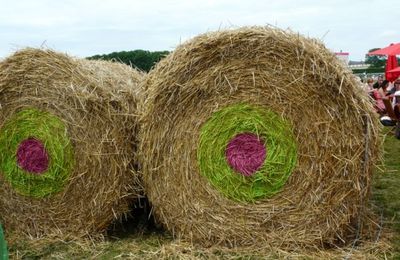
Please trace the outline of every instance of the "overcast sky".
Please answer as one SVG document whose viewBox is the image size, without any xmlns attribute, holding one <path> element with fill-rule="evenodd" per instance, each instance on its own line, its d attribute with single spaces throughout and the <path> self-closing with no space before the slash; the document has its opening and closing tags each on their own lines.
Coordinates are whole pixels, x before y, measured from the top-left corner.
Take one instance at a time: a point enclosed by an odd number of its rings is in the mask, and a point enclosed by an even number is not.
<svg viewBox="0 0 400 260">
<path fill-rule="evenodd" d="M 0 0 L 0 58 L 4 58 L 20 48 L 45 46 L 80 57 L 108 53 L 116 51 L 142 49 L 147 50 L 173 50 L 179 43 L 204 32 L 247 25 L 265 25 L 270 24 L 284 29 L 289 28 L 304 35 L 320 39 L 332 50 L 350 52 L 350 60 L 362 60 L 369 49 L 376 47 L 384 47 L 391 43 L 400 42 L 400 0 L 377 1 L 343 0 L 334 1 L 330 0 L 268 0 L 166 0 L 162 1 L 148 0 L 6 0 Z"/>
</svg>

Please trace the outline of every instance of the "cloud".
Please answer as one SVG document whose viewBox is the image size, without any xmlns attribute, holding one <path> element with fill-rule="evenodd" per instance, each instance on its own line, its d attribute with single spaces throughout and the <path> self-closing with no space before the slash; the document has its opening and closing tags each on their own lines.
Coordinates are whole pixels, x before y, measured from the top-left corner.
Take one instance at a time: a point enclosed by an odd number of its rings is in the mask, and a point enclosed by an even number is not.
<svg viewBox="0 0 400 260">
<path fill-rule="evenodd" d="M 282 28 L 289 28 L 311 37 L 322 38 L 326 45 L 333 50 L 349 51 L 351 56 L 362 57 L 369 48 L 387 45 L 388 41 L 398 40 L 398 31 L 386 26 L 390 20 L 372 11 L 379 5 L 379 13 L 389 13 L 395 10 L 400 10 L 400 1 L 387 0 L 383 6 L 376 0 L 368 1 L 328 0 L 324 1 L 308 0 L 283 0 L 279 1 L 237 0 L 166 0 L 162 1 L 150 0 L 141 1 L 123 0 L 66 0 L 62 1 L 42 0 L 20 0 L 7 2 L 0 10 L 0 57 L 8 55 L 17 46 L 39 46 L 44 42 L 55 49 L 68 52 L 75 55 L 86 56 L 102 53 L 139 48 L 153 50 L 173 49 L 179 42 L 204 32 L 235 26 L 272 24 Z"/>
<path fill-rule="evenodd" d="M 390 30 L 385 30 L 381 32 L 378 36 L 379 37 L 388 38 L 392 38 L 397 37 L 399 42 L 400 42 L 400 31 L 394 30 L 392 30 L 388 29 Z"/>
</svg>

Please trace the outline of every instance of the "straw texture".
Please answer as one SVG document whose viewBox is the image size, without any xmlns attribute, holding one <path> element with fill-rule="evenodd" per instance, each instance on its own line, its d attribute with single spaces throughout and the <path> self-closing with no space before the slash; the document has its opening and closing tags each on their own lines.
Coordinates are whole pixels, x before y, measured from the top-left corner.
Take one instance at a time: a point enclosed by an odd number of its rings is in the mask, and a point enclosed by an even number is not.
<svg viewBox="0 0 400 260">
<path fill-rule="evenodd" d="M 141 73 L 125 65 L 108 62 L 77 59 L 49 50 L 29 49 L 17 52 L 6 59 L 0 65 L 0 220 L 7 232 L 35 237 L 72 235 L 77 236 L 102 234 L 111 222 L 125 215 L 129 211 L 129 206 L 142 191 L 135 168 L 137 164 L 136 157 L 137 105 L 141 92 L 138 86 L 143 77 Z"/>
<path fill-rule="evenodd" d="M 155 217 L 176 236 L 205 245 L 213 244 L 255 246 L 268 244 L 285 248 L 312 247 L 345 243 L 362 235 L 362 217 L 369 192 L 372 169 L 379 154 L 378 122 L 368 98 L 358 86 L 352 74 L 319 42 L 287 31 L 266 27 L 251 27 L 203 34 L 183 44 L 158 64 L 149 74 L 144 83 L 148 95 L 144 104 L 143 125 L 140 136 L 141 160 L 145 189 L 152 205 Z M 285 152 L 292 149 L 284 148 L 281 156 L 289 158 L 280 162 L 289 169 L 290 173 L 277 192 L 266 196 L 256 196 L 246 200 L 247 195 L 231 196 L 235 191 L 228 178 L 218 178 L 225 175 L 222 168 L 232 171 L 224 153 L 229 141 L 239 133 L 253 133 L 261 140 L 268 140 L 278 147 L 295 147 L 295 157 Z M 269 118 L 275 118 L 284 122 L 282 130 L 288 133 L 281 139 L 270 136 L 281 131 L 274 130 L 266 134 L 272 122 L 261 128 Z M 212 129 L 206 130 L 215 117 L 231 108 L 235 110 L 232 116 L 244 107 L 250 111 L 237 120 L 229 118 L 230 112 L 213 123 Z M 248 177 L 235 173 L 243 184 L 258 174 Z M 257 193 L 258 187 L 250 185 L 250 190 L 239 194 Z M 266 159 L 270 156 L 272 144 L 266 143 Z M 274 170 L 265 172 L 264 176 L 274 175 Z M 278 162 L 279 158 L 269 158 L 271 163 Z M 213 179 L 218 180 L 222 185 L 215 185 Z M 247 121 L 256 127 L 248 127 Z M 230 187 L 224 191 L 223 184 Z M 286 141 L 290 146 L 282 146 Z M 218 166 L 210 166 L 218 161 Z"/>
</svg>

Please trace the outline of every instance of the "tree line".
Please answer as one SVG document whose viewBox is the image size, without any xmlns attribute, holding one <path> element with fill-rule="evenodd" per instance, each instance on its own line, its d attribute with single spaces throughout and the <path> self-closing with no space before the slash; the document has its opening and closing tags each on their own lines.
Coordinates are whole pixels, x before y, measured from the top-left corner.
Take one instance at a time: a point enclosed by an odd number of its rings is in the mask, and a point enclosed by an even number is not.
<svg viewBox="0 0 400 260">
<path fill-rule="evenodd" d="M 148 73 L 152 67 L 164 57 L 169 54 L 169 51 L 155 51 L 153 52 L 145 50 L 134 50 L 132 51 L 127 51 L 113 52 L 109 54 L 95 55 L 87 58 L 90 59 L 112 60 L 123 63 L 139 69 Z M 372 56 L 366 55 L 365 59 L 365 63 L 370 65 L 370 67 L 366 69 L 354 69 L 353 72 L 358 73 L 364 72 L 369 73 L 384 72 L 387 56 L 378 56 L 374 55 Z M 368 51 L 370 52 L 380 48 L 375 48 Z M 399 62 L 400 65 L 400 59 Z"/>
<path fill-rule="evenodd" d="M 123 63 L 139 69 L 143 71 L 149 72 L 152 67 L 170 52 L 168 51 L 154 51 L 154 52 L 143 50 L 134 50 L 132 51 L 127 51 L 113 52 L 109 54 L 96 55 L 86 58 L 93 60 L 111 60 Z"/>
</svg>

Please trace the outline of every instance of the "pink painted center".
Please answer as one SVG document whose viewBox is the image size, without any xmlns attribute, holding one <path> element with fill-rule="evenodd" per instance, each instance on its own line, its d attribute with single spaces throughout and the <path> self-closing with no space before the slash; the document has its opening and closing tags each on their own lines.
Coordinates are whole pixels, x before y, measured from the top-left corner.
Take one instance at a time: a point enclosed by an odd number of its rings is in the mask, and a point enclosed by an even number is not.
<svg viewBox="0 0 400 260">
<path fill-rule="evenodd" d="M 256 171 L 260 169 L 263 164 L 266 157 L 266 149 L 262 141 L 257 135 L 250 133 L 242 133 L 237 135 L 229 141 L 227 146 L 225 152 L 226 159 L 231 168 L 245 176 L 249 176 L 253 175 Z"/>
<path fill-rule="evenodd" d="M 37 174 L 41 174 L 48 169 L 49 160 L 47 152 L 42 142 L 33 138 L 28 138 L 21 142 L 18 148 L 16 158 L 17 156 L 17 162 L 19 167 L 26 171 L 30 173 Z"/>
</svg>

